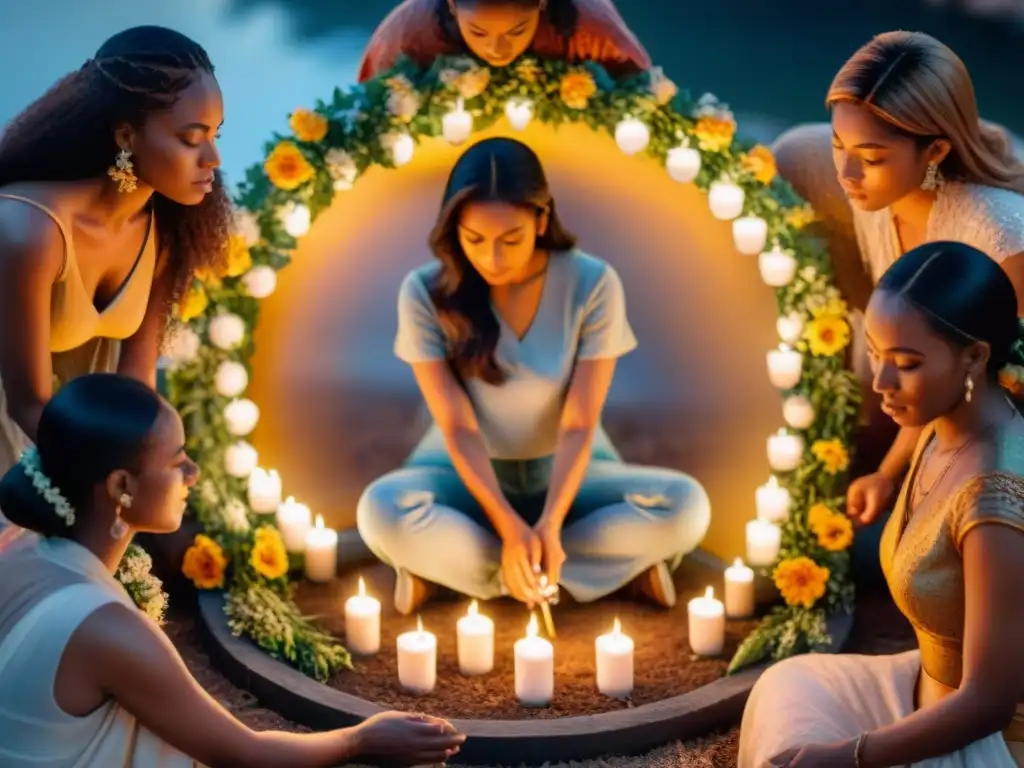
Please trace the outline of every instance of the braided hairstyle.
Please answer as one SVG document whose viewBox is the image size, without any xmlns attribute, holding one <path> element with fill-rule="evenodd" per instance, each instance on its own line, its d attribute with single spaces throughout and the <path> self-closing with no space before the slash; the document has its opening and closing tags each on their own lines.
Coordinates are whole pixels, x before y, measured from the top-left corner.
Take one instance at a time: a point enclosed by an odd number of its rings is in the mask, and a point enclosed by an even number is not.
<svg viewBox="0 0 1024 768">
<path fill-rule="evenodd" d="M 141 126 L 151 114 L 171 108 L 184 90 L 202 73 L 213 74 L 214 69 L 205 50 L 189 38 L 172 30 L 155 26 L 141 26 L 122 31 L 105 42 L 94 56 L 79 69 L 67 75 L 12 120 L 0 137 L 0 188 L 18 182 L 76 181 L 105 176 L 118 151 L 114 130 L 121 125 Z M 152 202 L 159 246 L 169 252 L 170 260 L 166 274 L 173 284 L 168 310 L 182 298 L 198 268 L 215 269 L 224 261 L 233 208 L 221 175 L 216 173 L 212 192 L 197 205 L 185 206 L 154 192 Z"/>
</svg>

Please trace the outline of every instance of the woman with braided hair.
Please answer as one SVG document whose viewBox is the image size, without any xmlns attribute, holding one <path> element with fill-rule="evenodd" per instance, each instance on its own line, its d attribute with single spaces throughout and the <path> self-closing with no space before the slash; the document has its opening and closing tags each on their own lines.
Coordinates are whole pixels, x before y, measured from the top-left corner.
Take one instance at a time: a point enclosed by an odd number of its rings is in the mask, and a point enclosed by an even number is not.
<svg viewBox="0 0 1024 768">
<path fill-rule="evenodd" d="M 215 143 L 223 117 L 222 98 L 207 54 L 196 42 L 170 29 L 148 26 L 116 33 L 78 70 L 63 78 L 11 122 L 0 138 L 0 471 L 6 470 L 35 439 L 40 416 L 56 385 L 89 371 L 117 371 L 155 387 L 159 341 L 172 308 L 183 295 L 198 268 L 216 268 L 225 255 L 232 206 L 217 169 L 221 161 Z"/>
<path fill-rule="evenodd" d="M 769 669 L 757 682 L 747 702 L 740 737 L 738 768 L 844 768 L 912 765 L 916 768 L 1020 768 L 1024 763 L 1024 615 L 1019 594 L 1024 575 L 1024 418 L 1021 414 L 1024 356 L 1017 298 L 1011 280 L 992 256 L 962 242 L 925 243 L 900 257 L 882 275 L 869 302 L 865 322 L 875 391 L 882 397 L 882 411 L 898 425 L 921 432 L 893 512 L 881 536 L 880 559 L 893 600 L 915 630 L 919 648 L 902 654 L 875 656 L 812 654 L 786 660 Z"/>
</svg>

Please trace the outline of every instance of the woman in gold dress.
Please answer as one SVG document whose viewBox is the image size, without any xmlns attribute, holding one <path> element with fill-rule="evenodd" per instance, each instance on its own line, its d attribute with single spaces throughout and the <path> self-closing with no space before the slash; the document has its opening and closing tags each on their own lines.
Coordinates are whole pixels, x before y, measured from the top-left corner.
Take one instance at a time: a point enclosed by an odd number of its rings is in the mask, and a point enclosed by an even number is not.
<svg viewBox="0 0 1024 768">
<path fill-rule="evenodd" d="M 964 243 L 937 242 L 924 244 L 899 258 L 880 279 L 867 308 L 866 327 L 875 391 L 881 394 L 883 411 L 901 427 L 924 428 L 908 474 L 882 538 L 881 561 L 894 601 L 916 630 L 919 650 L 890 656 L 810 655 L 779 662 L 760 678 L 747 704 L 740 737 L 739 768 L 770 766 L 840 768 L 911 765 L 923 768 L 1017 768 L 1024 764 L 1024 619 L 1019 595 L 1024 573 L 1024 420 L 1009 395 L 1020 393 L 1024 364 L 1024 344 L 1013 285 L 999 265 L 986 254 Z"/>
</svg>

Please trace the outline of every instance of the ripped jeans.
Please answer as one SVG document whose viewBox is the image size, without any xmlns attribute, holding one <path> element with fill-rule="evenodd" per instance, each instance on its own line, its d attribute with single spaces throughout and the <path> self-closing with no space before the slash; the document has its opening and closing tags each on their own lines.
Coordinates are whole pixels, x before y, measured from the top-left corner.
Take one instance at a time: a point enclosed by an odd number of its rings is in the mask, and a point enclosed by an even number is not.
<svg viewBox="0 0 1024 768">
<path fill-rule="evenodd" d="M 674 470 L 624 464 L 610 444 L 596 442 L 589 468 L 563 527 L 562 543 L 567 556 L 560 583 L 577 602 L 592 602 L 616 591 L 661 561 L 673 569 L 702 542 L 711 521 L 710 502 L 704 489 L 695 479 Z M 505 594 L 500 565 L 501 544 L 486 514 L 459 477 L 442 444 L 428 436 L 403 467 L 378 479 L 365 489 L 357 508 L 357 527 L 368 548 L 384 563 L 473 598 L 490 599 Z M 520 461 L 498 460 L 491 462 L 507 500 L 529 525 L 536 523 L 543 510 L 553 457 Z"/>
</svg>

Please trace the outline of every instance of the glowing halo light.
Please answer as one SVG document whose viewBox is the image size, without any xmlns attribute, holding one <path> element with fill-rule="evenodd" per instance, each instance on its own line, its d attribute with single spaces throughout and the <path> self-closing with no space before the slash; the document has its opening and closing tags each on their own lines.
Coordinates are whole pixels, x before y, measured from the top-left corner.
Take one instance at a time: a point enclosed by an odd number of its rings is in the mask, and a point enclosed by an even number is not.
<svg viewBox="0 0 1024 768">
<path fill-rule="evenodd" d="M 587 72 L 556 61 L 532 68 L 526 60 L 506 70 L 491 70 L 481 90 L 440 83 L 424 72 L 404 79 L 419 107 L 415 115 L 388 114 L 388 91 L 401 76 L 382 75 L 380 95 L 360 84 L 291 122 L 294 137 L 282 138 L 239 191 L 239 216 L 256 223 L 256 240 L 248 242 L 255 267 L 284 268 L 296 250 L 295 239 L 306 239 L 316 217 L 329 209 L 335 189 L 324 158 L 331 153 L 360 158 L 355 180 L 373 166 L 410 165 L 419 142 L 437 136 L 459 145 L 504 116 L 514 131 L 523 132 L 533 123 L 584 123 L 613 136 L 624 154 L 649 153 L 663 163 L 659 170 L 670 179 L 706 192 L 711 217 L 729 225 L 736 251 L 758 253 L 761 276 L 775 291 L 780 316 L 792 324 L 777 328 L 785 343 L 767 353 L 768 379 L 785 396 L 784 418 L 791 429 L 814 431 L 818 414 L 828 412 L 828 432 L 841 447 L 849 445 L 859 406 L 859 385 L 843 367 L 844 352 L 816 353 L 795 330 L 810 314 L 809 300 L 819 307 L 838 307 L 833 323 L 845 317 L 820 240 L 800 232 L 813 217 L 787 184 L 773 180 L 774 161 L 766 149 L 746 164 L 751 148 L 735 138 L 730 111 L 707 95 L 694 105 L 658 102 L 642 77 L 619 87 L 614 98 L 625 118 L 613 119 L 598 77 L 586 88 Z M 210 285 L 192 285 L 205 293 L 206 304 L 189 323 L 195 334 L 212 342 L 211 354 L 168 369 L 171 400 L 183 414 L 200 413 L 200 420 L 187 422 L 190 445 L 208 477 L 191 501 L 208 535 L 221 545 L 227 559 L 247 556 L 255 532 L 242 545 L 225 538 L 218 516 L 227 503 L 246 498 L 248 480 L 260 462 L 256 448 L 244 439 L 260 415 L 255 393 L 243 399 L 248 385 L 247 366 L 253 354 L 252 334 L 261 295 L 283 294 L 264 279 L 249 293 L 242 278 L 231 277 Z M 807 613 L 850 608 L 853 590 L 844 569 L 828 581 L 826 597 L 809 608 L 793 604 L 770 616 L 739 649 L 731 669 L 753 664 L 775 649 L 783 632 L 805 637 L 816 620 Z M 795 472 L 783 481 L 792 497 L 789 524 L 796 533 L 782 532 L 781 551 L 810 558 L 823 567 L 847 568 L 848 553 L 830 553 L 823 562 L 819 549 L 801 550 L 810 539 L 806 519 L 808 498 L 836 498 L 839 483 L 819 472 Z M 287 625 L 299 652 L 290 661 L 307 675 L 325 680 L 348 664 L 348 652 L 319 633 L 290 600 L 277 598 L 275 622 Z M 272 587 L 264 577 L 238 579 L 242 568 L 232 565 L 224 586 L 231 600 L 250 601 Z M 835 391 L 842 391 L 843 404 L 838 414 L 830 404 Z M 450 168 L 452 157 L 437 154 L 432 162 Z M 239 631 L 250 636 L 257 629 L 242 622 Z M 249 605 L 248 610 L 266 610 L 267 601 Z M 769 234 L 774 238 L 772 251 L 762 251 Z M 589 113 L 587 99 L 602 107 Z M 525 637 L 537 630 L 534 616 Z M 810 438 L 808 455 L 817 455 Z M 429 71 L 445 69 L 443 60 Z M 263 417 L 275 416 L 265 405 Z M 287 660 L 270 646 L 270 653 Z"/>
</svg>

